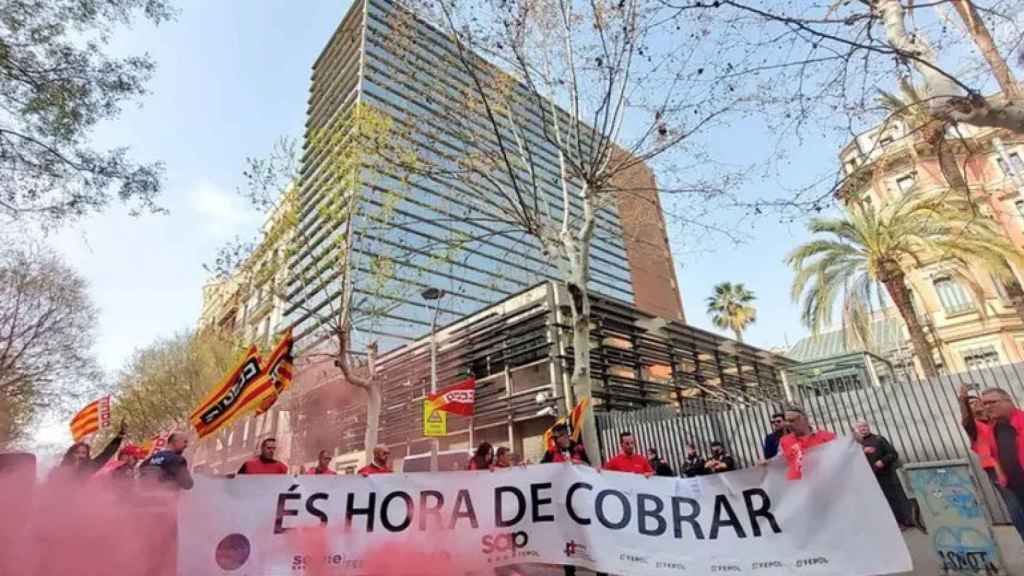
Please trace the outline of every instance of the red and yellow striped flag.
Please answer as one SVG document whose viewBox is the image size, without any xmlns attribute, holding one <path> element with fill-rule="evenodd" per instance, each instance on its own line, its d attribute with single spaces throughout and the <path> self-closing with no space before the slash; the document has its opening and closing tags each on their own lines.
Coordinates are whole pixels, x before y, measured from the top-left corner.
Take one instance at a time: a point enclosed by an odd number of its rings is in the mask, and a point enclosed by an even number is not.
<svg viewBox="0 0 1024 576">
<path fill-rule="evenodd" d="M 254 385 L 261 376 L 262 370 L 257 346 L 251 346 L 236 367 L 223 378 L 200 403 L 190 416 L 190 421 L 201 438 L 213 433 L 222 427 L 232 422 L 255 391 Z"/>
<path fill-rule="evenodd" d="M 269 379 L 273 391 L 259 403 L 256 409 L 256 414 L 262 414 L 268 411 L 274 404 L 282 393 L 290 387 L 294 377 L 294 367 L 292 354 L 293 342 L 292 332 L 290 327 L 270 355 L 261 379 Z"/>
<path fill-rule="evenodd" d="M 106 396 L 88 404 L 74 416 L 70 423 L 70 427 L 71 433 L 75 442 L 79 442 L 87 436 L 109 426 L 111 421 L 110 404 L 110 396 Z"/>
<path fill-rule="evenodd" d="M 292 383 L 294 368 L 292 358 L 293 339 L 290 328 L 274 348 L 266 364 L 262 364 L 256 347 L 252 346 L 242 361 L 203 401 L 191 416 L 191 421 L 201 439 L 251 411 L 266 412 Z"/>
<path fill-rule="evenodd" d="M 544 432 L 544 445 L 549 450 L 554 447 L 554 431 L 556 427 L 568 425 L 572 440 L 578 442 L 582 432 L 582 423 L 586 407 L 589 401 L 589 397 L 583 397 L 572 410 L 568 416 L 564 416 L 560 418 L 548 429 Z"/>
</svg>

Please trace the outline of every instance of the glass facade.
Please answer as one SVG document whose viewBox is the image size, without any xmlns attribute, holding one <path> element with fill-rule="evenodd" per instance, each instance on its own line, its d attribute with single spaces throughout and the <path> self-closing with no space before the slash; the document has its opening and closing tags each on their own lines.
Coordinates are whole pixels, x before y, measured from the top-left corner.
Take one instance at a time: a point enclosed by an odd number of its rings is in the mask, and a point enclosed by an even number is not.
<svg viewBox="0 0 1024 576">
<path fill-rule="evenodd" d="M 340 266 L 324 265 L 336 260 L 339 236 L 345 232 L 345 225 L 324 216 L 325 188 L 337 184 L 329 153 L 310 143 L 317 130 L 347 130 L 355 107 L 364 106 L 389 116 L 397 126 L 416 125 L 424 129 L 402 131 L 408 147 L 437 165 L 455 166 L 469 149 L 468 134 L 477 146 L 495 141 L 485 116 L 466 109 L 457 128 L 451 124 L 454 97 L 471 89 L 471 80 L 455 62 L 455 47 L 431 26 L 410 17 L 387 0 L 370 0 L 354 5 L 314 66 L 300 188 L 299 229 L 303 244 L 294 255 L 286 323 L 293 323 L 300 347 L 316 342 L 326 318 L 335 313 L 342 287 Z M 419 294 L 429 286 L 446 292 L 438 304 L 439 326 L 497 302 L 543 280 L 559 277 L 555 261 L 544 254 L 537 239 L 509 220 L 508 203 L 473 180 L 456 181 L 424 175 L 397 174 L 385 168 L 359 178 L 354 191 L 362 204 L 351 225 L 356 232 L 350 263 L 354 285 L 354 320 L 357 331 L 356 347 L 375 338 L 384 352 L 428 333 L 434 309 Z M 591 251 L 591 290 L 633 304 L 633 282 L 619 215 L 613 201 L 600 211 Z M 541 183 L 537 206 L 547 204 L 557 219 L 563 210 L 556 149 L 543 137 L 542 115 L 533 107 L 517 107 L 518 123 L 534 154 L 534 178 Z M 492 177 L 510 186 L 507 173 L 495 171 Z M 526 95 L 523 86 L 513 86 L 513 94 Z M 570 213 L 581 215 L 581 207 L 574 202 Z"/>
</svg>

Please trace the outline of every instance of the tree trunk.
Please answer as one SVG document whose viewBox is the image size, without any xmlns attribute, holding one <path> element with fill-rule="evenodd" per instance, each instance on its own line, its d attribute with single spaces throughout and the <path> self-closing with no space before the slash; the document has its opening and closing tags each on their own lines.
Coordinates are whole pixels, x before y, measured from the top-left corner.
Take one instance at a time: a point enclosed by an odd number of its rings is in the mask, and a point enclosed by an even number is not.
<svg viewBox="0 0 1024 576">
<path fill-rule="evenodd" d="M 583 444 L 594 466 L 600 466 L 600 448 L 594 413 L 593 388 L 590 371 L 590 354 L 591 350 L 590 327 L 590 300 L 585 284 L 581 287 L 577 282 L 568 282 L 567 287 L 572 299 L 573 353 L 574 362 L 571 383 L 576 404 L 584 397 L 591 399 L 584 410 L 582 432 Z"/>
<path fill-rule="evenodd" d="M 913 307 L 910 293 L 905 284 L 905 276 L 901 273 L 893 273 L 882 280 L 889 294 L 907 326 L 915 356 L 917 357 L 924 373 L 925 377 L 930 378 L 938 377 L 938 373 L 926 335 Z"/>
<path fill-rule="evenodd" d="M 366 389 L 367 395 L 367 415 L 366 428 L 364 440 L 365 450 L 369 455 L 378 444 L 379 425 L 382 406 L 382 394 L 380 382 L 372 381 Z"/>
<path fill-rule="evenodd" d="M 973 4 L 973 0 L 954 0 L 952 3 L 958 14 L 963 21 L 969 34 L 988 64 L 1004 95 L 1011 98 L 1019 95 L 1019 89 L 1011 70 L 1006 61 L 999 51 L 987 27 Z"/>
<path fill-rule="evenodd" d="M 742 343 L 743 343 L 742 331 L 740 329 L 734 328 L 733 329 L 737 342 Z"/>
</svg>

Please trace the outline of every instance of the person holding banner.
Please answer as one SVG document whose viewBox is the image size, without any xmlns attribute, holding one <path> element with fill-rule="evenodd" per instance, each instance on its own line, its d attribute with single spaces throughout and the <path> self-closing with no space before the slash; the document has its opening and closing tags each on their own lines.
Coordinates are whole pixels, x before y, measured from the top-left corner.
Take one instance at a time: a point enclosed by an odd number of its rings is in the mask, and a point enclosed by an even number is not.
<svg viewBox="0 0 1024 576">
<path fill-rule="evenodd" d="M 309 473 L 316 475 L 336 475 L 336 472 L 330 469 L 331 456 L 326 450 L 320 450 L 318 454 L 318 462 L 316 467 Z"/>
<path fill-rule="evenodd" d="M 467 467 L 468 470 L 489 470 L 493 468 L 495 459 L 492 445 L 487 442 L 483 442 L 477 448 L 473 456 L 469 461 Z"/>
<path fill-rule="evenodd" d="M 541 463 L 555 463 L 568 462 L 574 464 L 585 464 L 590 465 L 591 463 L 583 445 L 572 440 L 568 426 L 563 423 L 554 427 L 552 431 L 553 437 L 553 444 L 548 450 L 542 458 Z"/>
<path fill-rule="evenodd" d="M 289 470 L 287 465 L 282 462 L 278 461 L 274 458 L 276 450 L 276 439 L 272 437 L 263 439 L 260 445 L 260 452 L 259 456 L 246 461 L 240 468 L 237 473 L 238 475 L 269 474 L 287 474 Z"/>
<path fill-rule="evenodd" d="M 603 465 L 603 470 L 640 474 L 647 478 L 654 476 L 654 471 L 649 460 L 642 455 L 636 453 L 636 448 L 635 439 L 631 432 L 625 431 L 620 434 L 620 453 L 611 459 Z"/>
<path fill-rule="evenodd" d="M 389 474 L 393 472 L 388 465 L 388 459 L 391 451 L 385 446 L 378 446 L 373 449 L 373 460 L 367 465 L 357 471 L 358 474 L 364 477 L 379 474 Z"/>
<path fill-rule="evenodd" d="M 785 418 L 789 432 L 780 441 L 780 449 L 788 464 L 787 479 L 793 480 L 802 478 L 804 454 L 808 450 L 814 447 L 831 441 L 836 438 L 836 434 L 830 431 L 824 430 L 814 431 L 805 412 L 799 407 L 792 406 L 785 410 Z"/>
<path fill-rule="evenodd" d="M 140 480 L 150 479 L 155 482 L 157 486 L 174 489 L 190 490 L 193 486 L 193 480 L 189 470 L 187 461 L 182 455 L 188 445 L 188 439 L 181 432 L 174 432 L 168 438 L 166 448 L 151 456 L 140 465 L 138 473 Z"/>
</svg>

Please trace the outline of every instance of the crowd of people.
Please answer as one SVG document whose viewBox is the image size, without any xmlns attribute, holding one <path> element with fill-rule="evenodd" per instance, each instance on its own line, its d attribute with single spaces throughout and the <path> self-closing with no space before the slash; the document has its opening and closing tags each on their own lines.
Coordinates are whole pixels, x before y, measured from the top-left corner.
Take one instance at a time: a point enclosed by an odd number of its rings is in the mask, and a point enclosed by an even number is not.
<svg viewBox="0 0 1024 576">
<path fill-rule="evenodd" d="M 965 385 L 959 393 L 962 424 L 971 442 L 971 446 L 994 489 L 1003 499 L 1014 525 L 1024 539 L 1024 413 L 1006 391 L 995 387 L 980 391 Z M 171 434 L 164 449 L 147 456 L 141 448 L 125 442 L 126 427 L 122 424 L 118 432 L 101 453 L 93 457 L 88 443 L 77 442 L 68 449 L 54 474 L 75 480 L 107 477 L 113 480 L 136 478 L 174 489 L 191 489 L 193 482 L 184 453 L 189 439 L 182 433 Z M 641 452 L 632 433 L 624 432 L 620 436 L 619 452 L 604 463 L 600 469 L 646 476 L 696 477 L 736 470 L 737 463 L 724 444 L 717 440 L 709 443 L 710 453 L 702 455 L 695 444 L 689 443 L 677 473 L 653 446 Z M 788 479 L 801 479 L 803 455 L 806 451 L 836 438 L 836 433 L 814 428 L 802 408 L 792 406 L 770 417 L 771 430 L 763 440 L 761 465 L 780 458 L 786 461 Z M 888 439 L 872 431 L 869 422 L 861 421 L 854 425 L 852 432 L 860 445 L 898 524 L 904 529 L 916 526 L 911 503 L 904 491 L 897 472 L 901 463 L 899 453 Z M 567 426 L 556 426 L 552 431 L 552 441 L 539 463 L 593 464 L 583 443 L 574 440 Z M 505 447 L 483 442 L 466 462 L 465 470 L 494 470 L 526 465 L 522 458 Z M 242 464 L 235 475 L 270 474 L 288 474 L 289 466 L 276 459 L 276 439 L 266 438 L 260 443 L 258 455 Z M 390 451 L 385 445 L 373 448 L 371 461 L 356 472 L 362 476 L 391 473 Z M 315 468 L 301 471 L 306 474 L 333 475 L 330 452 L 320 450 Z"/>
</svg>

